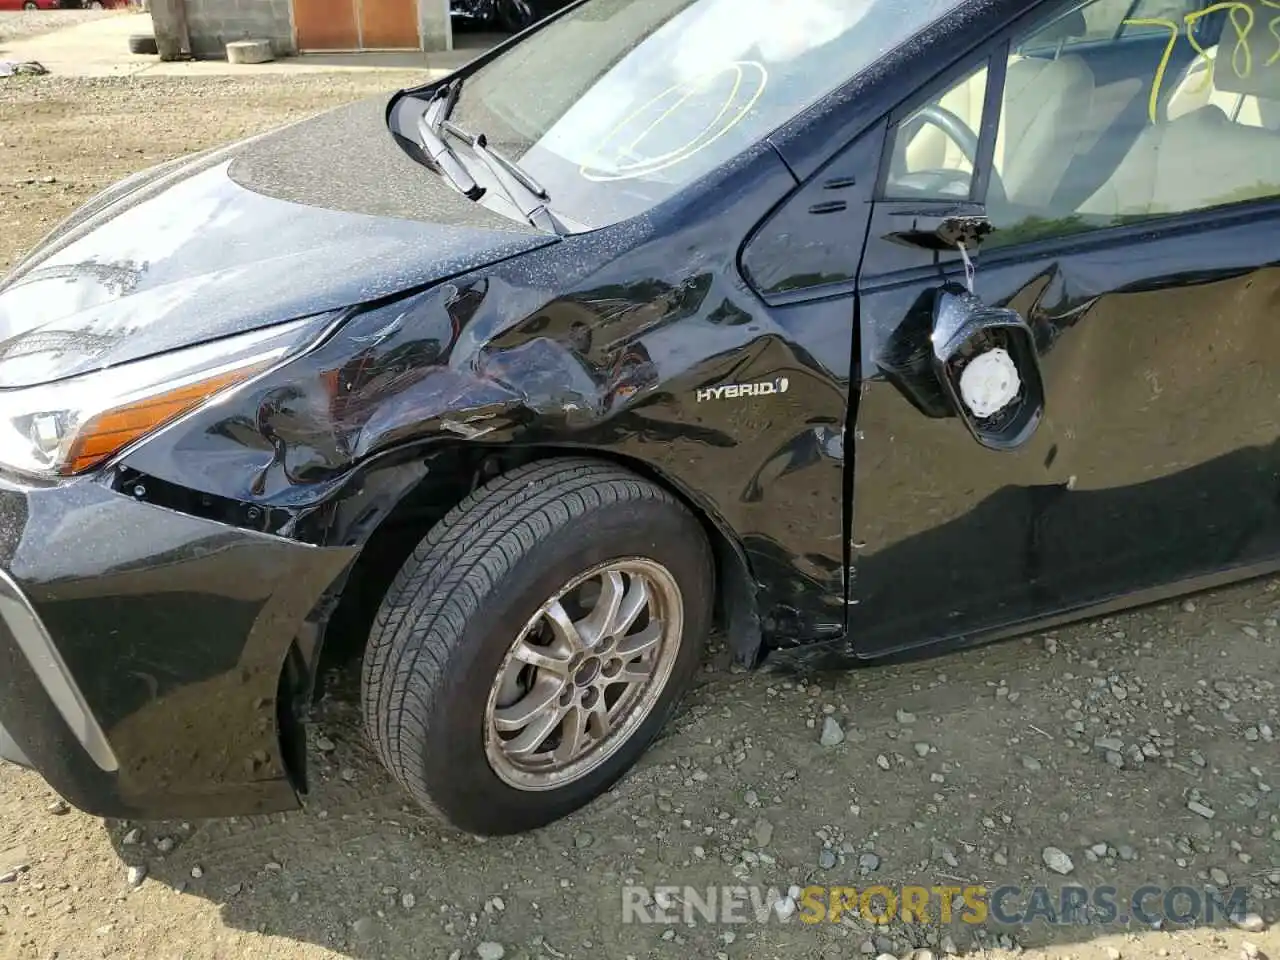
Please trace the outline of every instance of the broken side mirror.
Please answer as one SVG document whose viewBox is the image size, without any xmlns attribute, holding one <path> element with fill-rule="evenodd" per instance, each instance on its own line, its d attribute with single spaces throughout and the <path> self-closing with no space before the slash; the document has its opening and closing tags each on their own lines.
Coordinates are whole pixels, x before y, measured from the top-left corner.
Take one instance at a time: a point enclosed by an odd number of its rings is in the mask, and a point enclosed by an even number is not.
<svg viewBox="0 0 1280 960">
<path fill-rule="evenodd" d="M 977 296 L 951 283 L 935 292 L 931 338 L 934 371 L 957 415 L 980 444 L 994 450 L 1013 450 L 1025 444 L 1035 432 L 1044 414 L 1045 398 L 1039 358 L 1031 328 L 1016 311 L 987 307 Z"/>
</svg>

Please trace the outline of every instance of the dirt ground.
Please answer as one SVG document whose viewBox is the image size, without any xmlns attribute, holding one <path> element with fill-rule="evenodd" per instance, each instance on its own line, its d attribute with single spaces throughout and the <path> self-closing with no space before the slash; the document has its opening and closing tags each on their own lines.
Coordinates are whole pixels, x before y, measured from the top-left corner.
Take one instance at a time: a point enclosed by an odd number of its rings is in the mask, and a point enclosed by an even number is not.
<svg viewBox="0 0 1280 960">
<path fill-rule="evenodd" d="M 358 728 L 353 675 L 342 674 L 311 733 L 313 793 L 303 811 L 274 817 L 200 823 L 107 823 L 65 809 L 38 776 L 0 763 L 0 958 L 424 957 L 595 958 L 937 956 L 1127 958 L 1280 958 L 1280 693 L 1280 582 L 1265 580 L 1044 635 L 920 663 L 797 680 L 775 673 L 735 674 L 712 662 L 680 718 L 628 779 L 590 808 L 535 835 L 484 842 L 442 833 L 420 817 L 377 765 Z M 72 81 L 44 78 L 0 81 L 0 271 L 9 266 L 49 228 L 109 182 L 146 165 L 411 81 L 412 74 L 214 80 Z M 623 923 L 623 884 L 694 886 L 757 884 L 781 890 L 808 884 L 868 885 L 1113 886 L 1121 906 L 1140 887 L 1244 888 L 1251 918 L 1207 924 L 1008 925 L 925 922 L 878 927 L 852 914 L 839 923 L 781 922 L 795 907 L 784 899 L 761 923 L 680 922 Z"/>
</svg>

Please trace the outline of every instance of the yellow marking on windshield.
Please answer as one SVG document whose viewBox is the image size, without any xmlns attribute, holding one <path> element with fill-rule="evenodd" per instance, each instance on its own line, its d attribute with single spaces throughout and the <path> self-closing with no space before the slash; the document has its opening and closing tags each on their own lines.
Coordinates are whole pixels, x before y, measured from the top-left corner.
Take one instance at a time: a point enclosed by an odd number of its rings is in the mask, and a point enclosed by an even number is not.
<svg viewBox="0 0 1280 960">
<path fill-rule="evenodd" d="M 1170 31 L 1169 39 L 1156 71 L 1149 100 L 1149 117 L 1153 124 L 1158 122 L 1158 107 L 1166 74 L 1179 37 L 1185 25 L 1187 39 L 1197 54 L 1197 64 L 1205 64 L 1204 76 L 1193 92 L 1197 92 L 1213 80 L 1214 59 L 1194 36 L 1194 26 L 1201 18 L 1223 10 L 1229 11 L 1228 19 L 1236 34 L 1236 41 L 1231 53 L 1230 64 L 1237 77 L 1244 80 L 1252 75 L 1254 63 L 1249 37 L 1255 25 L 1254 9 L 1240 0 L 1225 0 L 1184 15 L 1182 24 L 1168 18 L 1136 18 L 1123 21 L 1124 25 L 1164 27 Z M 1270 19 L 1268 29 L 1277 44 L 1277 49 L 1266 62 L 1266 67 L 1274 64 L 1280 57 L 1280 14 Z M 1259 0 L 1268 8 L 1280 10 L 1280 0 Z"/>
<path fill-rule="evenodd" d="M 1152 124 L 1157 122 L 1159 96 L 1168 66 L 1179 35 L 1180 27 L 1176 22 L 1163 18 L 1134 18 L 1123 21 L 1123 25 L 1148 26 L 1162 26 L 1170 29 L 1170 36 L 1163 54 L 1157 68 L 1149 101 L 1149 113 Z"/>
<path fill-rule="evenodd" d="M 629 163 L 619 162 L 613 171 L 592 170 L 587 163 L 581 165 L 578 173 L 586 179 L 601 182 L 628 180 L 656 173 L 685 161 L 713 144 L 733 130 L 748 114 L 764 93 L 769 80 L 767 68 L 757 61 L 740 61 L 701 75 L 693 80 L 672 85 L 637 108 L 605 134 L 595 152 L 602 156 L 609 143 L 634 121 L 672 95 L 683 94 L 627 144 L 617 151 L 618 161 L 624 161 L 625 154 L 632 154 L 644 139 L 682 109 L 691 98 L 730 70 L 735 73 L 732 88 L 714 117 L 693 137 L 675 149 L 664 154 Z M 748 100 L 726 121 L 744 85 L 748 68 L 758 71 L 757 87 Z"/>
<path fill-rule="evenodd" d="M 1272 18 L 1268 25 L 1269 31 L 1277 43 L 1277 49 L 1266 62 L 1265 66 L 1270 66 L 1280 59 L 1280 30 L 1277 29 L 1280 24 L 1280 15 Z M 1264 5 L 1273 9 L 1280 9 L 1280 3 L 1275 0 L 1260 0 Z"/>
<path fill-rule="evenodd" d="M 681 108 L 685 103 L 705 86 L 709 86 L 709 81 L 715 78 L 711 75 L 704 75 L 690 85 L 688 92 L 673 105 L 665 111 L 637 136 L 625 149 L 633 152 L 647 136 Z M 703 136 L 719 122 L 736 98 L 743 82 L 743 70 L 736 65 L 733 86 L 728 96 L 713 120 L 705 126 L 691 142 L 695 142 Z M 650 163 L 663 160 L 680 151 L 679 149 L 665 156 L 650 158 Z"/>
</svg>

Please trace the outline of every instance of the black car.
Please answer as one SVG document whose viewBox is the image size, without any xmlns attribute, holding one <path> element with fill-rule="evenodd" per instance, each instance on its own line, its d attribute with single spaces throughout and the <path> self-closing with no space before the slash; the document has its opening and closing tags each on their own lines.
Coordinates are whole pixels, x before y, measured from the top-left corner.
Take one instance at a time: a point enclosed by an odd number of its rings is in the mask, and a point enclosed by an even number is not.
<svg viewBox="0 0 1280 960">
<path fill-rule="evenodd" d="M 1267 0 L 866 0 L 585 1 L 560 12 L 448 78 L 140 173 L 99 196 L 52 233 L 0 288 L 0 748 L 89 812 L 131 818 L 228 815 L 287 809 L 307 787 L 304 727 L 324 648 L 361 650 L 367 733 L 390 771 L 419 802 L 465 830 L 495 834 L 537 827 L 584 804 L 622 776 L 669 717 L 718 627 L 741 665 L 771 661 L 804 670 L 987 641 L 1280 569 L 1280 324 L 1280 10 Z"/>
<path fill-rule="evenodd" d="M 568 5 L 573 0 L 451 0 L 450 5 L 451 20 L 455 26 L 497 29 L 513 32 L 518 32 Z"/>
</svg>

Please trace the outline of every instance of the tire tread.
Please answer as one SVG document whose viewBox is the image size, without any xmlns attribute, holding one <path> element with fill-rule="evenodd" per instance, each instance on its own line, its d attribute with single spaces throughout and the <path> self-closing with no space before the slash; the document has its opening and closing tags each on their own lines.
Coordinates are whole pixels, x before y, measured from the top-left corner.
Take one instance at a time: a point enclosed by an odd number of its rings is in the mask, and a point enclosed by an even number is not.
<svg viewBox="0 0 1280 960">
<path fill-rule="evenodd" d="M 593 512 L 618 504 L 646 500 L 661 502 L 683 510 L 683 506 L 662 488 L 624 469 L 600 460 L 568 458 L 535 461 L 502 475 L 468 495 L 428 532 L 393 580 L 376 614 L 362 669 L 362 706 L 368 735 L 380 760 L 429 815 L 448 823 L 448 818 L 428 794 L 421 752 L 414 747 L 430 740 L 434 719 L 431 707 L 447 682 L 449 660 L 461 644 L 468 624 L 481 613 L 488 596 L 501 587 L 502 580 L 533 547 Z"/>
</svg>

